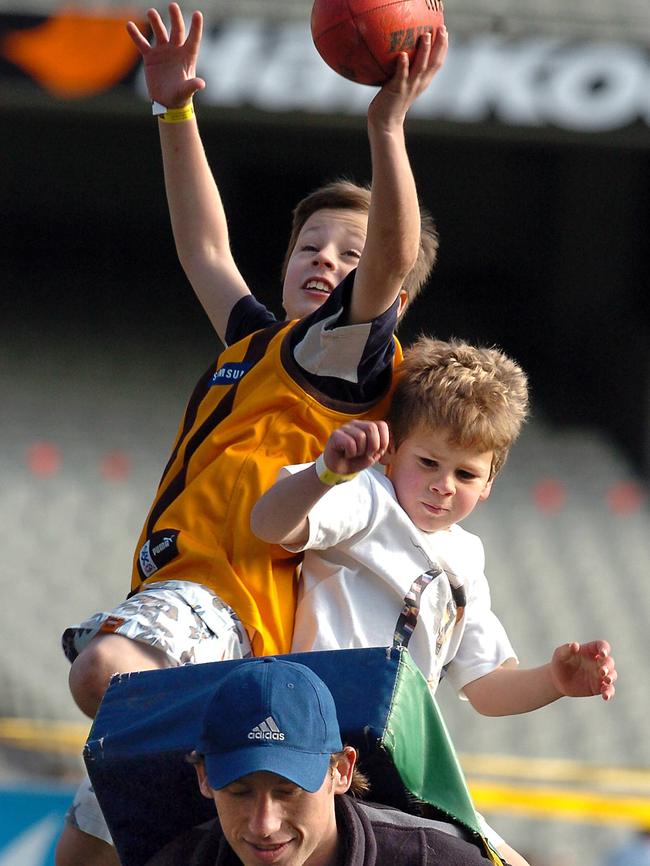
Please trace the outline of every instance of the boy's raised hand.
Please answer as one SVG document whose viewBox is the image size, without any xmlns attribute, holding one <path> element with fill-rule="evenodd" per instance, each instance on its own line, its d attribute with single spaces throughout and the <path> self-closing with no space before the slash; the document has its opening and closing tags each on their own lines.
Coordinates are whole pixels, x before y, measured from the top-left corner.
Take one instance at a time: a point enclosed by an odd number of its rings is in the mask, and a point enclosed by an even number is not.
<svg viewBox="0 0 650 866">
<path fill-rule="evenodd" d="M 376 122 L 395 123 L 402 124 L 409 109 L 418 96 L 426 90 L 434 76 L 443 65 L 448 49 L 448 31 L 443 26 L 434 33 L 425 33 L 419 38 L 417 50 L 411 63 L 405 51 L 398 56 L 395 73 L 382 87 L 370 103 L 367 115 Z"/>
<path fill-rule="evenodd" d="M 583 644 L 574 642 L 560 646 L 555 650 L 551 662 L 551 675 L 555 686 L 564 696 L 580 697 L 600 694 L 606 702 L 614 697 L 617 674 L 614 659 L 610 656 L 611 649 L 607 641 L 598 640 Z"/>
<path fill-rule="evenodd" d="M 347 423 L 333 432 L 330 436 L 324 450 L 323 456 L 325 464 L 332 472 L 345 475 L 359 472 L 377 463 L 388 448 L 389 440 L 388 424 L 384 421 L 367 421 L 355 420 Z"/>
<path fill-rule="evenodd" d="M 153 8 L 148 10 L 147 17 L 152 29 L 154 40 L 151 45 L 132 20 L 127 23 L 127 32 L 143 57 L 146 82 L 151 99 L 168 108 L 180 108 L 188 104 L 195 92 L 204 89 L 206 83 L 203 79 L 196 77 L 196 66 L 202 33 L 203 18 L 200 12 L 193 12 L 189 33 L 186 38 L 185 26 L 180 7 L 176 2 L 169 5 L 170 29 L 169 34 L 159 13 Z"/>
</svg>

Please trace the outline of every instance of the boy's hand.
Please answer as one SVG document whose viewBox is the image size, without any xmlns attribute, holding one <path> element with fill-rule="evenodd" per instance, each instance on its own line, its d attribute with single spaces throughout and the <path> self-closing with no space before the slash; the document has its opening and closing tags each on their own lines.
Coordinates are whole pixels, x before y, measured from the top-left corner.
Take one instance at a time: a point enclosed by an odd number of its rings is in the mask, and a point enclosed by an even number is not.
<svg viewBox="0 0 650 866">
<path fill-rule="evenodd" d="M 341 474 L 350 474 L 362 471 L 378 462 L 388 448 L 389 440 L 388 424 L 384 421 L 351 421 L 339 428 L 331 434 L 326 444 L 323 456 L 326 465 L 331 471 Z"/>
<path fill-rule="evenodd" d="M 443 65 L 448 49 L 448 34 L 446 28 L 442 27 L 433 34 L 425 33 L 419 39 L 416 53 L 411 64 L 405 51 L 398 56 L 395 73 L 382 87 L 370 104 L 368 111 L 369 120 L 389 126 L 395 123 L 402 125 L 407 112 L 415 100 L 429 85 L 434 76 Z"/>
<path fill-rule="evenodd" d="M 203 18 L 200 12 L 193 12 L 189 34 L 185 39 L 185 25 L 179 5 L 171 2 L 169 9 L 171 27 L 169 36 L 157 9 L 148 9 L 147 16 L 154 35 L 154 44 L 150 43 L 131 20 L 127 24 L 127 30 L 131 38 L 143 57 L 146 82 L 151 99 L 168 108 L 180 108 L 188 104 L 195 92 L 204 89 L 206 83 L 203 79 L 196 77 L 196 66 L 201 38 Z"/>
<path fill-rule="evenodd" d="M 551 661 L 551 676 L 555 686 L 564 696 L 581 697 L 601 694 L 605 701 L 611 700 L 615 693 L 615 684 L 617 677 L 614 659 L 610 656 L 610 646 L 604 639 L 583 644 L 573 642 L 556 648 Z"/>
</svg>

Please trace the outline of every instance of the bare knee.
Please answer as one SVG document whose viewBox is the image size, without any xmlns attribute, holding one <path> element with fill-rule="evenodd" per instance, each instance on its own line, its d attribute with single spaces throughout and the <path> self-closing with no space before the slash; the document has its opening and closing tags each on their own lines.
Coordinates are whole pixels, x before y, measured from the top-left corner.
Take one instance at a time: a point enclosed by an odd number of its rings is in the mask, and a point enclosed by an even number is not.
<svg viewBox="0 0 650 866">
<path fill-rule="evenodd" d="M 120 866 L 120 862 L 114 847 L 103 840 L 88 834 L 75 827 L 66 824 L 57 845 L 55 853 L 55 866 Z"/>
<path fill-rule="evenodd" d="M 154 669 L 169 667 L 173 664 L 163 651 L 123 636 L 112 634 L 99 634 L 91 640 L 74 661 L 71 667 L 69 677 L 69 687 L 75 701 L 81 711 L 91 718 L 95 716 L 102 698 L 112 676 L 116 673 Z"/>
</svg>

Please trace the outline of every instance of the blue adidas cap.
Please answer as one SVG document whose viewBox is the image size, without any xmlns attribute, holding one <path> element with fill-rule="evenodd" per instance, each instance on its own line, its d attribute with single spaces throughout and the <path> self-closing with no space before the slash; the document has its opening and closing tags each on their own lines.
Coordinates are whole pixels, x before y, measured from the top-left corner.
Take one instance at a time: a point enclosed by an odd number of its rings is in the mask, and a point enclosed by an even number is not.
<svg viewBox="0 0 650 866">
<path fill-rule="evenodd" d="M 213 789 L 219 789 L 248 774 L 260 771 L 276 773 L 311 793 L 317 791 L 324 781 L 330 762 L 330 755 L 343 749 L 334 701 L 329 689 L 311 669 L 299 663 L 273 657 L 265 657 L 241 662 L 221 680 L 207 708 L 197 749 L 204 757 L 208 782 Z"/>
</svg>

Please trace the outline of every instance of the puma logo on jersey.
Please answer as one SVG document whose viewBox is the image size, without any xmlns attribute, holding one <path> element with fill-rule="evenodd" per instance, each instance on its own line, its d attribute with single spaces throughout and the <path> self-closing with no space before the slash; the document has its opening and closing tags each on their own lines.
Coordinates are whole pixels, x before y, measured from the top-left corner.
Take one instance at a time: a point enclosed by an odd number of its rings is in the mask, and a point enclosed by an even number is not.
<svg viewBox="0 0 650 866">
<path fill-rule="evenodd" d="M 177 541 L 179 534 L 179 530 L 173 529 L 163 529 L 155 532 L 145 542 L 139 552 L 137 566 L 141 579 L 144 580 L 169 562 L 178 555 Z"/>
</svg>

